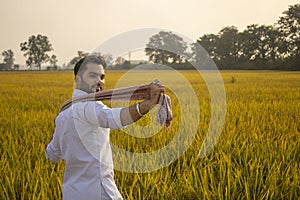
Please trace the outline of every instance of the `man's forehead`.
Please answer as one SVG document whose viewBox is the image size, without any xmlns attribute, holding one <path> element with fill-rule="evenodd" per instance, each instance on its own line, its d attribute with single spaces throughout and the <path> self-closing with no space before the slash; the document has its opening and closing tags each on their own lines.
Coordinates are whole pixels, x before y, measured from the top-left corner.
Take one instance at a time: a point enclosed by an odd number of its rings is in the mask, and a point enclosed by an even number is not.
<svg viewBox="0 0 300 200">
<path fill-rule="evenodd" d="M 88 63 L 86 67 L 87 67 L 87 72 L 91 72 L 96 73 L 105 74 L 105 71 L 103 65 L 94 63 Z"/>
</svg>

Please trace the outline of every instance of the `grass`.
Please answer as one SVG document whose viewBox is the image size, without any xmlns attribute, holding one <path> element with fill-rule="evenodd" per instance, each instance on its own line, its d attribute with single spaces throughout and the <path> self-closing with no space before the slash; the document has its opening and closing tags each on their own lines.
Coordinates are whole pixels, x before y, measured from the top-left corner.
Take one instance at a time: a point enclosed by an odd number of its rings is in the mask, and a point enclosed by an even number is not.
<svg viewBox="0 0 300 200">
<path fill-rule="evenodd" d="M 226 118 L 222 133 L 217 144 L 206 158 L 200 159 L 198 154 L 209 125 L 211 111 L 209 95 L 205 84 L 199 75 L 191 71 L 183 71 L 182 75 L 188 79 L 194 90 L 198 99 L 201 112 L 196 135 L 187 151 L 176 161 L 156 171 L 144 173 L 130 173 L 115 170 L 115 177 L 116 183 L 124 199 L 298 199 L 300 195 L 300 100 L 300 72 L 250 71 L 222 71 L 222 76 L 226 90 L 227 110 Z M 54 165 L 45 159 L 45 146 L 50 140 L 54 126 L 53 121 L 62 103 L 71 96 L 73 88 L 73 77 L 72 72 L 0 72 L 0 79 L 0 128 L 1 132 L 0 141 L 0 167 L 1 171 L 0 184 L 0 199 L 61 199 L 61 187 L 63 175 L 64 162 Z M 150 152 L 161 148 L 168 144 L 177 133 L 182 113 L 180 109 L 192 109 L 188 97 L 180 103 L 173 91 L 167 90 L 172 98 L 174 117 L 173 125 L 167 130 L 162 130 L 148 138 L 138 138 L 128 135 L 128 131 L 139 131 L 138 127 L 148 126 L 152 118 L 148 116 L 125 131 L 111 131 L 111 141 L 120 148 L 134 152 Z M 119 71 L 107 71 L 107 89 L 113 88 L 125 72 Z M 184 90 L 172 77 L 165 75 L 170 79 L 172 86 Z M 192 128 L 188 122 L 185 128 L 187 132 Z M 144 74 L 140 74 L 140 80 L 146 80 Z"/>
</svg>

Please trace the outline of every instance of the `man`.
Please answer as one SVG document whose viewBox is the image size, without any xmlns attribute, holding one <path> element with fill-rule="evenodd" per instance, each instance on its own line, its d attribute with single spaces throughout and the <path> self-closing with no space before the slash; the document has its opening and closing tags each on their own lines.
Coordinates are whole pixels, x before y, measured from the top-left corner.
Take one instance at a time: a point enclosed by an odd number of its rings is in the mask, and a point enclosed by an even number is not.
<svg viewBox="0 0 300 200">
<path fill-rule="evenodd" d="M 63 184 L 63 199 L 68 200 L 85 199 L 90 200 L 99 199 L 103 200 L 110 199 L 122 199 L 114 181 L 112 154 L 111 148 L 109 142 L 109 129 L 120 129 L 138 120 L 158 103 L 159 97 L 164 90 L 164 86 L 159 81 L 150 85 L 150 98 L 136 105 L 123 108 L 109 108 L 101 102 L 89 101 L 75 103 L 70 107 L 62 112 L 56 117 L 55 124 L 55 130 L 51 141 L 46 148 L 46 158 L 55 163 L 64 158 L 66 165 Z M 74 71 L 76 87 L 73 93 L 73 98 L 90 93 L 102 91 L 105 83 L 105 74 L 104 69 L 106 65 L 104 59 L 90 55 L 85 58 L 80 60 L 75 66 Z"/>
</svg>

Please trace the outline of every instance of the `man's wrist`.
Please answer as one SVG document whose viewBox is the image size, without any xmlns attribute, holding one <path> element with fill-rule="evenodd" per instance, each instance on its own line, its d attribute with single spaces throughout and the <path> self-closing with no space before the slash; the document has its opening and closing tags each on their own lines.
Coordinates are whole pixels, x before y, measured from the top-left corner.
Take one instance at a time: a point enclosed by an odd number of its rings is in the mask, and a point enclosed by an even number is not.
<svg viewBox="0 0 300 200">
<path fill-rule="evenodd" d="M 139 107 L 141 107 L 139 105 L 141 104 L 139 103 L 137 104 L 136 105 L 136 110 L 140 117 L 144 116 L 141 112 Z"/>
<path fill-rule="evenodd" d="M 144 115 L 149 112 L 152 108 L 153 106 L 151 102 L 149 101 L 151 100 L 146 100 L 140 103 L 139 104 L 139 110 L 142 115 Z"/>
</svg>

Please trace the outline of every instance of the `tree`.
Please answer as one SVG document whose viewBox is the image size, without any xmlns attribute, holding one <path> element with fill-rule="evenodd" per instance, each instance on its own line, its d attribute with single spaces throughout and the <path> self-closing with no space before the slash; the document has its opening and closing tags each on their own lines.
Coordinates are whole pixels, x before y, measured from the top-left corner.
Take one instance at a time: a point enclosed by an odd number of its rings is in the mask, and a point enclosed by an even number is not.
<svg viewBox="0 0 300 200">
<path fill-rule="evenodd" d="M 11 49 L 7 49 L 9 50 L 6 50 L 2 52 L 2 56 L 4 56 L 3 62 L 6 64 L 9 69 L 12 69 L 14 65 L 14 59 L 15 61 L 14 57 L 14 53 Z"/>
<path fill-rule="evenodd" d="M 92 52 L 91 55 L 96 55 L 94 56 L 102 57 L 105 61 L 107 67 L 112 64 L 113 58 L 113 56 L 111 54 L 107 53 L 108 54 L 103 54 L 100 52 Z"/>
<path fill-rule="evenodd" d="M 212 34 L 205 34 L 196 41 L 208 52 L 208 53 L 212 58 L 216 58 L 217 57 L 216 52 L 216 48 L 218 39 L 219 39 L 218 35 Z M 195 48 L 194 52 L 196 53 L 197 51 Z"/>
<path fill-rule="evenodd" d="M 118 57 L 117 57 L 115 61 L 115 65 L 123 65 L 125 63 L 126 59 L 120 56 Z"/>
<path fill-rule="evenodd" d="M 217 38 L 215 43 L 216 45 L 214 53 L 215 55 L 215 62 L 222 68 L 229 68 L 236 67 L 239 63 L 239 59 L 241 55 L 241 39 L 240 34 L 235 26 L 228 26 L 221 29 L 221 30 L 218 34 L 218 38 Z"/>
<path fill-rule="evenodd" d="M 57 61 L 58 63 L 57 56 L 56 55 L 52 55 L 50 58 L 49 62 L 51 67 L 56 68 L 57 68 Z"/>
<path fill-rule="evenodd" d="M 105 61 L 107 66 L 111 65 L 113 61 L 113 56 L 111 54 L 107 53 L 108 54 L 104 54 L 102 55 Z"/>
<path fill-rule="evenodd" d="M 74 57 L 74 59 L 73 57 L 69 63 L 69 65 L 74 65 L 81 59 L 88 55 L 89 54 L 82 51 L 77 51 L 77 56 Z"/>
<path fill-rule="evenodd" d="M 216 60 L 214 61 L 219 60 L 218 56 L 216 53 L 217 42 L 219 37 L 217 36 L 219 35 L 211 34 L 206 34 L 204 35 L 198 39 L 196 43 L 192 43 L 191 45 L 192 55 L 192 59 L 195 63 L 197 65 L 200 67 L 205 68 L 209 68 L 212 63 L 211 64 L 211 59 Z"/>
<path fill-rule="evenodd" d="M 257 65 L 270 65 L 274 64 L 276 59 L 280 57 L 281 39 L 280 33 L 275 27 L 267 25 L 261 25 L 253 24 L 246 27 L 248 28 L 242 32 L 243 41 L 242 39 L 243 55 L 248 61 L 252 61 Z"/>
<path fill-rule="evenodd" d="M 113 58 L 111 54 L 107 53 L 102 55 L 101 52 L 92 52 L 90 55 L 92 55 L 102 57 L 105 61 L 107 66 L 111 65 L 113 60 Z M 69 65 L 74 65 L 81 59 L 89 55 L 89 54 L 90 53 L 87 53 L 83 51 L 77 51 L 77 56 L 73 57 L 69 63 Z"/>
<path fill-rule="evenodd" d="M 283 12 L 283 16 L 281 16 L 277 23 L 279 27 L 279 31 L 284 35 L 283 39 L 284 39 L 285 48 L 283 53 L 285 58 L 284 66 L 291 68 L 290 69 L 300 70 L 300 16 L 300 4 L 294 4 L 296 5 L 289 6 L 288 10 Z"/>
<path fill-rule="evenodd" d="M 241 47 L 242 41 L 241 34 L 235 26 L 228 26 L 221 29 L 217 35 L 213 34 L 206 34 L 201 37 L 196 42 L 202 46 L 197 45 L 196 43 L 192 44 L 192 48 L 195 61 L 200 62 L 202 66 L 203 61 L 209 61 L 205 52 L 201 47 L 203 47 L 214 61 L 220 68 L 234 68 L 238 67 L 241 63 L 242 57 L 242 45 Z"/>
<path fill-rule="evenodd" d="M 180 37 L 178 35 L 174 34 L 171 32 L 160 31 L 158 34 L 154 35 L 150 38 L 148 43 L 146 46 L 145 51 L 147 56 L 149 56 L 149 61 L 151 61 L 155 63 L 163 63 L 161 64 L 170 63 L 181 63 L 183 60 L 185 52 L 186 54 L 187 45 L 185 41 Z"/>
<path fill-rule="evenodd" d="M 250 24 L 243 32 L 239 32 L 235 26 L 228 26 L 222 29 L 217 35 L 213 34 L 206 34 L 199 38 L 196 43 L 192 43 L 192 60 L 203 65 L 203 61 L 206 61 L 205 49 L 218 66 L 222 68 L 232 68 L 248 69 L 251 67 L 258 67 L 262 69 L 266 66 L 278 69 L 300 70 L 300 4 L 295 4 L 297 5 L 289 6 L 288 10 L 283 12 L 283 14 L 275 25 L 266 25 Z"/>
<path fill-rule="evenodd" d="M 287 51 L 285 53 L 292 56 L 299 55 L 300 55 L 300 8 L 300 4 L 296 4 L 292 6 L 290 6 L 288 10 L 283 12 L 283 14 L 278 21 L 279 29 L 283 34 L 288 45 Z"/>
<path fill-rule="evenodd" d="M 20 43 L 21 51 L 24 51 L 24 55 L 27 59 L 26 62 L 27 66 L 31 67 L 31 66 L 35 65 L 36 66 L 41 70 L 41 66 L 43 62 L 44 63 L 48 62 L 49 58 L 50 58 L 48 54 L 46 53 L 53 50 L 51 43 L 49 41 L 47 36 L 45 36 L 38 34 L 37 36 L 31 35 L 33 36 L 30 36 L 27 42 Z"/>
</svg>

